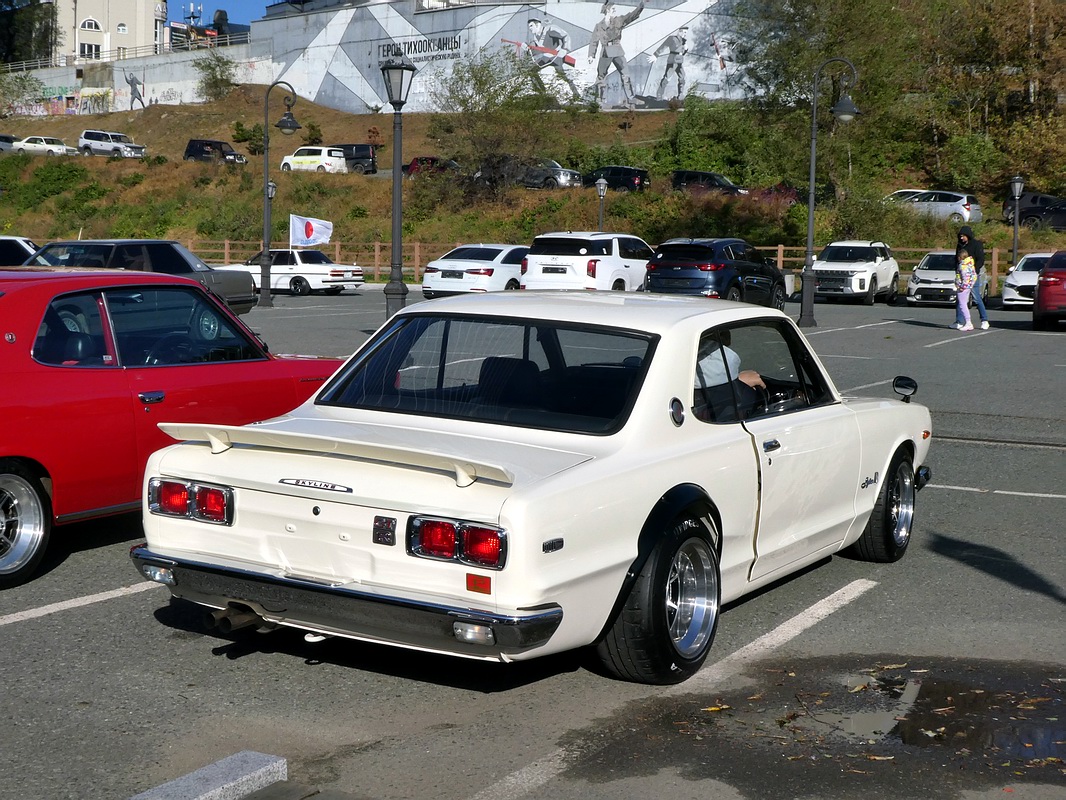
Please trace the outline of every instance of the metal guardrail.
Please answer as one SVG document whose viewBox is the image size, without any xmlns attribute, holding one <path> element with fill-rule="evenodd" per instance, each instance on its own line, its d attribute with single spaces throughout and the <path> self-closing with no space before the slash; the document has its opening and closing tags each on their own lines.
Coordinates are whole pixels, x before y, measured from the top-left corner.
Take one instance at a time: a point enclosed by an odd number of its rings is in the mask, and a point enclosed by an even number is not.
<svg viewBox="0 0 1066 800">
<path fill-rule="evenodd" d="M 149 45 L 133 48 L 118 48 L 100 53 L 99 57 L 91 58 L 73 54 L 63 54 L 47 58 L 0 64 L 0 71 L 9 72 L 20 72 L 40 69 L 116 61 L 160 54 L 185 52 L 216 47 L 223 47 L 248 43 L 251 39 L 248 31 L 222 36 L 185 41 L 178 44 L 169 43 L 165 45 Z"/>
</svg>

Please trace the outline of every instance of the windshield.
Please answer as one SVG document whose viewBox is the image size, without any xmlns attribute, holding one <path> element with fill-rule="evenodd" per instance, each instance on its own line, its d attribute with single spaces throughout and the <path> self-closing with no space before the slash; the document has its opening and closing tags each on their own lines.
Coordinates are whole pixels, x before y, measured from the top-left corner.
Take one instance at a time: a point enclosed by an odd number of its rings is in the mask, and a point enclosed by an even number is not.
<svg viewBox="0 0 1066 800">
<path fill-rule="evenodd" d="M 1024 258 L 1019 262 L 1018 271 L 1027 272 L 1039 272 L 1049 260 L 1050 256 L 1029 256 Z"/>
<path fill-rule="evenodd" d="M 133 142 L 131 138 L 127 135 L 123 134 L 114 135 L 113 140 L 121 143 L 132 144 Z"/>
<path fill-rule="evenodd" d="M 847 246 L 831 245 L 824 249 L 818 260 L 826 262 L 873 262 L 878 254 L 874 247 L 866 246 Z"/>
<path fill-rule="evenodd" d="M 955 271 L 956 266 L 956 260 L 954 254 L 948 253 L 934 254 L 927 254 L 916 268 L 916 270 Z"/>
<path fill-rule="evenodd" d="M 657 338 L 645 334 L 550 321 L 444 316 L 424 314 L 401 317 L 371 342 L 366 351 L 333 379 L 317 402 L 325 405 L 593 434 L 613 433 L 625 423 L 652 355 Z"/>
</svg>

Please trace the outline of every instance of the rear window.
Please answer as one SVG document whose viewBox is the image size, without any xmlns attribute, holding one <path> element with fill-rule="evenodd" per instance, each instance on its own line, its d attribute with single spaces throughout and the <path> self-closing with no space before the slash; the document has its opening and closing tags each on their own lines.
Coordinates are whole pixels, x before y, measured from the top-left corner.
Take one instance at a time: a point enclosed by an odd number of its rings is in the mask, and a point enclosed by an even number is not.
<svg viewBox="0 0 1066 800">
<path fill-rule="evenodd" d="M 593 434 L 611 433 L 623 425 L 634 403 L 658 338 L 652 335 L 559 322 L 440 316 L 425 314 L 400 318 L 381 334 L 356 361 L 349 364 L 325 389 L 317 404 Z"/>
<path fill-rule="evenodd" d="M 583 256 L 590 255 L 597 255 L 602 256 L 611 255 L 611 239 L 592 240 L 583 238 L 571 237 L 537 237 L 533 242 L 529 251 L 529 255 Z"/>
<path fill-rule="evenodd" d="M 714 248 L 706 245 L 688 244 L 662 244 L 656 251 L 653 257 L 654 260 L 679 260 L 704 262 L 714 258 Z"/>
</svg>

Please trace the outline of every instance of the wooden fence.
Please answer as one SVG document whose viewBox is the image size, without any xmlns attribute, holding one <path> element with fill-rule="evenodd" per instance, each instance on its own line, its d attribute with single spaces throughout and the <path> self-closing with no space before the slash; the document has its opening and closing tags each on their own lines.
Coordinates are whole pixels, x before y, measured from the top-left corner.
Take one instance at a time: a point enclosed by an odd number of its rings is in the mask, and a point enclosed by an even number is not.
<svg viewBox="0 0 1066 800">
<path fill-rule="evenodd" d="M 388 279 L 391 265 L 391 244 L 387 242 L 338 242 L 318 247 L 339 264 L 358 264 L 363 267 L 367 281 L 384 281 Z M 227 264 L 245 261 L 259 252 L 259 242 L 227 240 L 194 240 L 182 242 L 192 251 L 209 264 Z M 461 244 L 461 242 L 434 243 L 414 241 L 402 243 L 402 263 L 405 280 L 420 282 L 425 264 Z M 802 271 L 805 259 L 805 247 L 773 245 L 756 247 L 773 257 L 778 267 L 787 273 Z M 1009 250 L 1002 248 L 992 248 L 986 252 L 986 271 L 994 294 L 998 292 L 1000 273 L 1005 272 L 1009 261 Z M 939 248 L 893 248 L 893 252 L 901 268 L 901 278 L 908 275 L 926 254 Z M 274 243 L 273 248 L 286 246 Z"/>
</svg>

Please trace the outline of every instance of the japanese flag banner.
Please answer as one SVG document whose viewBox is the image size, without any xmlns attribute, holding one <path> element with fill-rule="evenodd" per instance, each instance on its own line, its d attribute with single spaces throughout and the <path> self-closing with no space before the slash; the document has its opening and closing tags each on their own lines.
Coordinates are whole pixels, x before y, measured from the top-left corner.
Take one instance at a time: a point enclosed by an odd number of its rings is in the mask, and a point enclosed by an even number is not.
<svg viewBox="0 0 1066 800">
<path fill-rule="evenodd" d="M 329 243 L 333 228 L 332 222 L 290 214 L 290 247 L 307 246 Z"/>
</svg>

